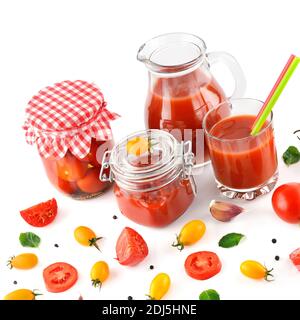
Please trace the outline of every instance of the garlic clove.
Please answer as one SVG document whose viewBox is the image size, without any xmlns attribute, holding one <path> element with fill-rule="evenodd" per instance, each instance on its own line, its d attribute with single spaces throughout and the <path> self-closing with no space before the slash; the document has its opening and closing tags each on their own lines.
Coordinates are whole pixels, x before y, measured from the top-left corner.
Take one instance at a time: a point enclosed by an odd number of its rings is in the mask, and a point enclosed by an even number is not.
<svg viewBox="0 0 300 320">
<path fill-rule="evenodd" d="M 214 200 L 212 200 L 209 207 L 210 209 L 211 214 L 216 220 L 224 222 L 227 222 L 244 211 L 244 208 L 243 208 L 232 203 Z"/>
</svg>

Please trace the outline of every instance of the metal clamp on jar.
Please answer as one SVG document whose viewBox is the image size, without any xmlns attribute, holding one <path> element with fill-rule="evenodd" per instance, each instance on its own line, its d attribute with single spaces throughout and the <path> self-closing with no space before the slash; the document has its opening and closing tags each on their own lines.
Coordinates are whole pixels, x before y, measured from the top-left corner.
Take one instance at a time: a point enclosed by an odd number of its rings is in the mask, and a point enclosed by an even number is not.
<svg viewBox="0 0 300 320">
<path fill-rule="evenodd" d="M 196 186 L 192 175 L 193 161 L 193 155 L 190 142 L 180 143 L 168 132 L 159 130 L 149 130 L 138 132 L 128 136 L 117 144 L 112 150 L 104 153 L 100 176 L 101 181 L 115 181 L 114 192 L 121 212 L 130 219 L 140 224 L 158 227 L 168 225 L 182 215 L 188 208 L 194 199 L 196 192 Z"/>
</svg>

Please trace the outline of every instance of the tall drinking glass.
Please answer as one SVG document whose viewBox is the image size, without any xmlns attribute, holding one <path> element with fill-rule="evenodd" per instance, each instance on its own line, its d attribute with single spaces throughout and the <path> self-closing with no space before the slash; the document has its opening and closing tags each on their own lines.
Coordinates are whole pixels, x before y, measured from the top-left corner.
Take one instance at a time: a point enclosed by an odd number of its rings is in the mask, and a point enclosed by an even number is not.
<svg viewBox="0 0 300 320">
<path fill-rule="evenodd" d="M 247 200 L 251 200 L 263 194 L 270 192 L 274 187 L 278 178 L 278 167 L 277 156 L 274 138 L 273 121 L 273 114 L 271 113 L 260 132 L 254 136 L 250 136 L 251 129 L 257 115 L 263 104 L 263 102 L 253 99 L 234 99 L 220 104 L 206 114 L 203 121 L 203 127 L 205 131 L 205 138 L 208 146 L 217 185 L 221 193 L 230 198 L 239 198 Z"/>
</svg>

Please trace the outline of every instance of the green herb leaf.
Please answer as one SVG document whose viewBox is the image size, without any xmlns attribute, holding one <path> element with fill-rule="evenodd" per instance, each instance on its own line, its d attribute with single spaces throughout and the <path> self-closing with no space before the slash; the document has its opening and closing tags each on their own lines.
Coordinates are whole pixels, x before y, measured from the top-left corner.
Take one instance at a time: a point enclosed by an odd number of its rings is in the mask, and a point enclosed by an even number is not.
<svg viewBox="0 0 300 320">
<path fill-rule="evenodd" d="M 40 237 L 35 234 L 31 232 L 27 232 L 25 233 L 21 233 L 19 237 L 19 240 L 22 246 L 25 247 L 30 247 L 35 248 L 39 246 L 41 240 Z"/>
<path fill-rule="evenodd" d="M 243 234 L 235 233 L 229 233 L 221 238 L 219 242 L 219 246 L 225 248 L 230 248 L 238 245 L 242 238 L 245 237 Z"/>
<path fill-rule="evenodd" d="M 299 160 L 300 162 L 300 153 L 298 149 L 294 146 L 289 146 L 289 148 L 285 151 L 283 155 L 283 159 L 285 163 L 285 164 L 290 165 L 298 162 Z"/>
<path fill-rule="evenodd" d="M 220 300 L 220 296 L 219 296 L 218 292 L 212 289 L 210 289 L 203 291 L 199 296 L 199 300 Z"/>
</svg>

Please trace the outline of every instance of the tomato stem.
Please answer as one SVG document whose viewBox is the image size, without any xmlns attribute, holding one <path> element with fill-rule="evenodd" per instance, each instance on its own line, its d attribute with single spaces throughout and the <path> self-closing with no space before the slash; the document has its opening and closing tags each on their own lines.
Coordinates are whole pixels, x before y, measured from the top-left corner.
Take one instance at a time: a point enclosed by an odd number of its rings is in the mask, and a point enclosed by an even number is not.
<svg viewBox="0 0 300 320">
<path fill-rule="evenodd" d="M 90 280 L 92 281 L 92 286 L 96 288 L 99 287 L 99 291 L 100 291 L 102 286 L 102 282 L 98 279 L 94 279 Z"/>
<path fill-rule="evenodd" d="M 13 256 L 8 259 L 10 260 L 8 260 L 6 265 L 7 265 L 9 269 L 13 269 L 13 267 L 12 262 L 14 258 L 15 260 L 15 256 Z"/>
<path fill-rule="evenodd" d="M 97 237 L 95 238 L 89 239 L 89 246 L 93 246 L 98 250 L 101 252 L 101 251 L 97 243 L 97 241 L 101 240 L 103 237 Z"/>
<path fill-rule="evenodd" d="M 173 242 L 172 247 L 176 247 L 179 251 L 182 251 L 184 248 L 184 244 L 180 242 L 179 238 L 181 237 L 176 235 L 176 242 Z"/>
<path fill-rule="evenodd" d="M 275 269 L 273 268 L 269 270 L 268 270 L 266 266 L 265 267 L 266 271 L 264 279 L 268 282 L 271 282 L 275 280 L 273 279 L 268 279 L 268 277 L 270 277 L 274 278 L 274 276 L 271 272 Z"/>
<path fill-rule="evenodd" d="M 38 292 L 37 293 L 38 289 L 33 289 L 32 294 L 33 292 L 34 298 L 35 301 L 35 297 L 43 295 L 43 294 Z"/>
</svg>

